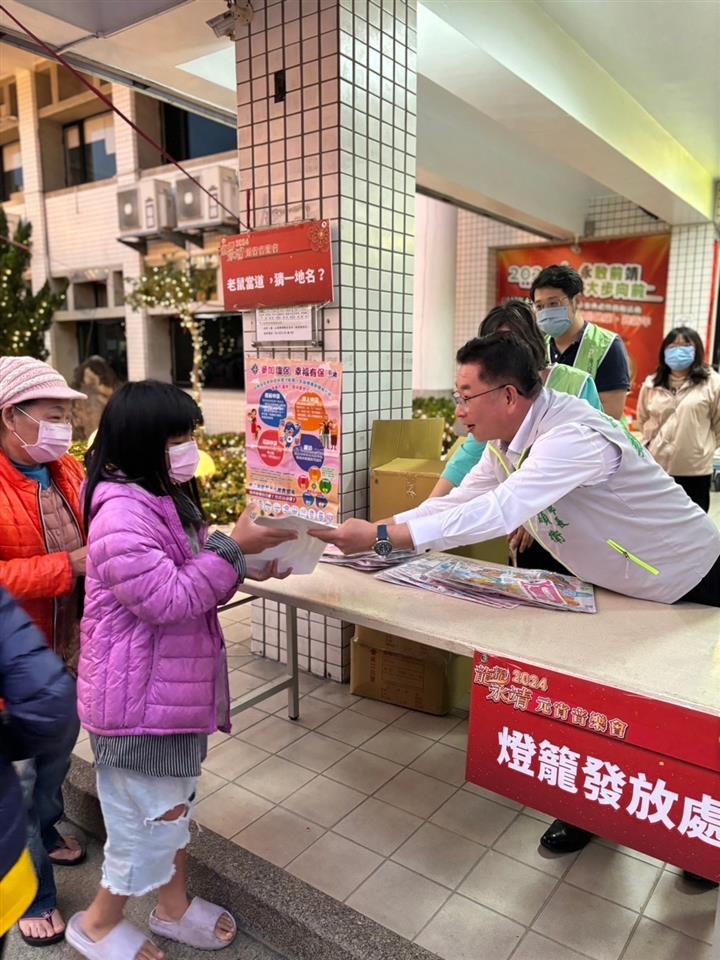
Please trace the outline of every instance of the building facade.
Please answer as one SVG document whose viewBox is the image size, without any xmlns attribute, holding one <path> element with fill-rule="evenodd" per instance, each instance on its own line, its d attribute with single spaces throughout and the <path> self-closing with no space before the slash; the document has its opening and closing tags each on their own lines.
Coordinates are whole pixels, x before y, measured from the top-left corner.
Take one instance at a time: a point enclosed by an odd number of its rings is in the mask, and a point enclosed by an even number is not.
<svg viewBox="0 0 720 960">
<path fill-rule="evenodd" d="M 0 78 L 0 198 L 11 229 L 21 217 L 33 223 L 32 285 L 37 289 L 48 279 L 54 288 L 67 284 L 66 298 L 48 336 L 52 363 L 69 379 L 80 362 L 97 353 L 107 360 L 121 379 L 152 377 L 189 387 L 192 356 L 190 338 L 170 308 L 134 310 L 126 299 L 135 282 L 149 270 L 168 261 L 202 270 L 209 279 L 207 300 L 195 308 L 204 321 L 205 354 L 203 407 L 209 432 L 242 431 L 244 412 L 242 316 L 224 313 L 218 297 L 218 243 L 223 233 L 237 232 L 237 131 L 124 87 L 90 78 L 107 98 L 191 173 L 210 193 L 205 194 L 103 102 L 69 72 L 47 61 L 36 61 Z"/>
</svg>

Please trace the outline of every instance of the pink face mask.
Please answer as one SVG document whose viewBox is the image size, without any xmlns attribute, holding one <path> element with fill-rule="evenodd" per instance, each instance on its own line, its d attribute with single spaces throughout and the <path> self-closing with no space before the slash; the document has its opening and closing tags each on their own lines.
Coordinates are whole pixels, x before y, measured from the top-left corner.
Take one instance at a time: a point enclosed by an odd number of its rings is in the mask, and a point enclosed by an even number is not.
<svg viewBox="0 0 720 960">
<path fill-rule="evenodd" d="M 194 477 L 198 467 L 200 459 L 199 451 L 196 441 L 192 440 L 167 449 L 169 465 L 168 473 L 171 480 L 176 483 L 184 483 L 189 481 Z"/>
<path fill-rule="evenodd" d="M 72 425 L 67 423 L 56 423 L 48 421 L 38 421 L 20 407 L 16 407 L 18 411 L 39 425 L 37 440 L 30 445 L 15 432 L 15 436 L 21 443 L 25 452 L 38 464 L 44 464 L 58 460 L 67 453 L 72 442 Z"/>
</svg>

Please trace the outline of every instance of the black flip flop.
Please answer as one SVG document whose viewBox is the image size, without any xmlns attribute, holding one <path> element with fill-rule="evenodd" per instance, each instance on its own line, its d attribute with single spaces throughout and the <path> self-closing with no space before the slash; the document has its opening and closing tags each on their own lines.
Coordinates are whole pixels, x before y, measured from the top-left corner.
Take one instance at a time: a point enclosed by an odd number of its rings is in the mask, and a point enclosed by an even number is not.
<svg viewBox="0 0 720 960">
<path fill-rule="evenodd" d="M 18 932 L 23 941 L 29 946 L 40 948 L 57 944 L 65 939 L 65 931 L 58 933 L 46 938 L 40 937 L 33 937 L 23 933 L 18 922 Z M 44 919 L 48 922 L 51 915 L 52 911 L 37 917 L 23 917 L 22 920 L 31 920 Z"/>
<path fill-rule="evenodd" d="M 79 866 L 85 862 L 87 855 L 87 849 L 80 843 L 80 856 L 73 860 L 56 860 L 52 858 L 51 854 L 63 849 L 72 850 L 67 844 L 61 844 L 53 850 L 49 852 L 48 856 L 53 867 L 69 868 Z"/>
</svg>

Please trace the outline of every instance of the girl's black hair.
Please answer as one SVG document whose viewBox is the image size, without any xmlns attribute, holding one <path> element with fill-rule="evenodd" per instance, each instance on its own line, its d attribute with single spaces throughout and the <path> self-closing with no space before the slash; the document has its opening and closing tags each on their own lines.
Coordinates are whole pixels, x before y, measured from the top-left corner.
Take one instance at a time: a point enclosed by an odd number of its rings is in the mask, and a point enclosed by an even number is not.
<svg viewBox="0 0 720 960">
<path fill-rule="evenodd" d="M 478 335 L 482 337 L 503 331 L 510 333 L 527 343 L 537 361 L 539 368 L 543 369 L 548 363 L 548 350 L 543 336 L 537 325 L 533 309 L 527 302 L 520 299 L 512 298 L 502 304 L 491 309 L 481 323 Z"/>
<path fill-rule="evenodd" d="M 97 485 L 104 480 L 136 483 L 155 496 L 172 496 L 182 516 L 182 500 L 188 496 L 203 516 L 196 479 L 184 484 L 173 483 L 168 474 L 166 447 L 168 441 L 192 432 L 203 422 L 201 410 L 192 398 L 174 385 L 153 380 L 126 383 L 110 398 L 102 414 L 95 439 L 86 455 L 87 482 L 84 497 L 84 522 L 89 529 L 92 499 Z"/>
<path fill-rule="evenodd" d="M 665 337 L 660 347 L 658 367 L 654 375 L 653 385 L 668 388 L 671 371 L 664 359 L 664 351 L 669 346 L 680 336 L 695 348 L 695 357 L 689 372 L 689 378 L 695 384 L 703 382 L 709 378 L 709 368 L 705 361 L 705 349 L 699 334 L 693 328 L 683 325 L 672 328 Z"/>
</svg>

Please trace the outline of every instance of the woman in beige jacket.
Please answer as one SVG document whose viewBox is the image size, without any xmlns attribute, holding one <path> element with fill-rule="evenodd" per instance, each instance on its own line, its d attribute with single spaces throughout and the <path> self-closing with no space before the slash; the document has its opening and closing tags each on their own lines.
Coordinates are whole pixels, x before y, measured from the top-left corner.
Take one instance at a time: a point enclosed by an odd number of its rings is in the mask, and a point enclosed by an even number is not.
<svg viewBox="0 0 720 960">
<path fill-rule="evenodd" d="M 686 326 L 679 326 L 667 333 L 660 350 L 659 364 L 655 373 L 647 378 L 641 389 L 638 405 L 637 417 L 645 444 L 656 460 L 685 490 L 690 498 L 707 512 L 709 505 L 714 453 L 720 442 L 720 376 L 705 363 L 703 343 L 696 331 Z"/>
</svg>

